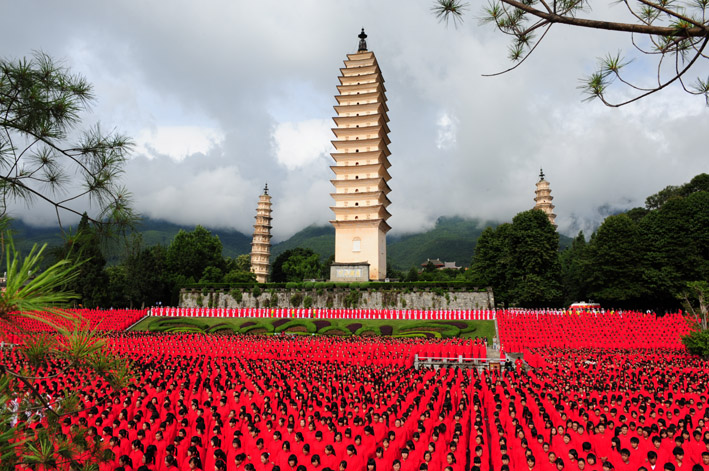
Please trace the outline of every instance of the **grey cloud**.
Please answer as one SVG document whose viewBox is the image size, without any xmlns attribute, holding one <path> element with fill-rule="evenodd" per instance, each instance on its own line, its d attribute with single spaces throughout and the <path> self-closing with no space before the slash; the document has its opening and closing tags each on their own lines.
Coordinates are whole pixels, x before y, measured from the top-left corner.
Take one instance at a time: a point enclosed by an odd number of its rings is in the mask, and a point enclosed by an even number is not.
<svg viewBox="0 0 709 471">
<path fill-rule="evenodd" d="M 581 102 L 577 78 L 589 71 L 595 57 L 630 45 L 622 35 L 556 28 L 532 58 L 512 73 L 493 78 L 480 77 L 510 66 L 506 59 L 507 38 L 476 22 L 475 4 L 458 30 L 438 24 L 430 11 L 431 1 L 277 2 L 265 9 L 259 2 L 222 1 L 208 2 L 133 2 L 13 2 L 5 12 L 7 18 L 26 18 L 41 5 L 42 11 L 30 29 L 20 21 L 9 21 L 0 32 L 0 56 L 19 57 L 39 48 L 66 61 L 95 84 L 99 100 L 89 117 L 135 135 L 143 129 L 176 125 L 214 126 L 225 138 L 209 150 L 178 161 L 166 155 L 136 155 L 126 167 L 125 183 L 135 196 L 136 208 L 144 214 L 185 224 L 198 223 L 250 231 L 257 197 L 266 180 L 273 191 L 275 234 L 281 239 L 312 223 L 325 224 L 331 216 L 329 156 L 321 155 L 290 171 L 277 161 L 273 133 L 284 114 L 295 122 L 332 117 L 338 70 L 347 53 L 355 50 L 359 28 L 365 26 L 386 78 L 391 121 L 392 227 L 400 234 L 431 226 L 439 215 L 457 215 L 503 221 L 533 205 L 534 185 L 541 165 L 551 183 L 561 231 L 591 230 L 602 217 L 602 206 L 621 208 L 641 205 L 647 195 L 669 184 L 678 184 L 707 169 L 700 154 L 707 117 L 701 102 L 676 90 L 617 111 Z M 439 147 L 438 120 L 443 113 L 455 118 L 455 139 Z M 49 212 L 35 209 L 21 213 L 33 223 L 52 221 Z M 599 4 L 593 12 L 623 15 Z"/>
</svg>

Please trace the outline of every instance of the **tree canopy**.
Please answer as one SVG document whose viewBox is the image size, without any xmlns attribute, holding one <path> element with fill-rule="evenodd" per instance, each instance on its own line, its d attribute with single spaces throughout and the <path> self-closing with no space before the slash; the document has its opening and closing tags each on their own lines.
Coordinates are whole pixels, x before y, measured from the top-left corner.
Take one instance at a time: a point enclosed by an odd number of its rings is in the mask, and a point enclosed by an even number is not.
<svg viewBox="0 0 709 471">
<path fill-rule="evenodd" d="M 6 216 L 11 202 L 29 205 L 37 203 L 48 204 L 54 207 L 60 225 L 67 214 L 81 216 L 90 207 L 86 217 L 101 230 L 111 227 L 131 225 L 136 220 L 130 205 L 130 194 L 119 182 L 128 153 L 133 145 L 126 136 L 114 132 L 106 133 L 97 125 L 80 130 L 81 115 L 94 100 L 92 86 L 82 77 L 72 73 L 45 54 L 37 53 L 31 59 L 11 60 L 0 59 L 0 169 L 0 217 Z"/>
<path fill-rule="evenodd" d="M 272 266 L 271 281 L 276 282 L 282 282 L 301 281 L 305 279 L 316 279 L 323 276 L 324 267 L 321 264 L 319 255 L 311 249 L 298 247 L 285 251 L 277 257 Z"/>
<path fill-rule="evenodd" d="M 182 276 L 187 279 L 198 281 L 202 278 L 206 269 L 210 267 L 222 270 L 224 266 L 224 260 L 222 256 L 222 244 L 218 236 L 214 236 L 202 226 L 198 225 L 193 231 L 189 232 L 182 230 L 176 235 L 167 250 L 167 261 L 168 269 L 172 274 Z"/>
<path fill-rule="evenodd" d="M 647 198 L 645 208 L 635 208 L 625 213 L 607 217 L 586 245 L 577 238 L 571 248 L 561 255 L 564 277 L 566 302 L 590 299 L 609 305 L 621 307 L 646 307 L 658 310 L 679 308 L 679 297 L 685 290 L 688 282 L 709 279 L 709 192 L 705 184 L 709 179 L 709 175 L 701 174 L 685 185 L 668 187 Z"/>
<path fill-rule="evenodd" d="M 675 83 L 688 93 L 704 96 L 709 105 L 709 78 L 699 75 L 688 76 L 702 65 L 706 65 L 707 54 L 706 47 L 709 40 L 709 18 L 707 14 L 708 0 L 655 1 L 651 0 L 620 1 L 630 14 L 629 21 L 616 21 L 612 18 L 603 18 L 593 14 L 590 2 L 582 0 L 491 0 L 482 10 L 481 22 L 493 25 L 501 32 L 511 38 L 509 57 L 514 65 L 501 73 L 515 69 L 529 57 L 544 39 L 553 25 L 564 25 L 574 27 L 627 33 L 632 56 L 650 56 L 656 60 L 656 69 L 642 82 L 634 80 L 638 74 L 624 73 L 633 58 L 628 59 L 620 53 L 611 53 L 601 59 L 593 72 L 582 80 L 581 88 L 589 100 L 598 99 L 608 106 L 616 107 L 631 103 L 660 91 Z M 434 0 L 433 12 L 441 21 L 460 23 L 469 5 L 465 0 Z M 609 86 L 615 82 L 628 88 L 633 96 L 615 101 L 608 96 Z"/>
<path fill-rule="evenodd" d="M 559 250 L 559 237 L 543 210 L 531 210 L 516 214 L 511 224 L 502 224 L 495 229 L 487 228 L 479 238 L 471 265 L 471 281 L 482 286 L 493 286 L 497 300 L 505 303 L 528 307 L 557 305 L 561 302 L 562 292 L 560 277 Z"/>
</svg>

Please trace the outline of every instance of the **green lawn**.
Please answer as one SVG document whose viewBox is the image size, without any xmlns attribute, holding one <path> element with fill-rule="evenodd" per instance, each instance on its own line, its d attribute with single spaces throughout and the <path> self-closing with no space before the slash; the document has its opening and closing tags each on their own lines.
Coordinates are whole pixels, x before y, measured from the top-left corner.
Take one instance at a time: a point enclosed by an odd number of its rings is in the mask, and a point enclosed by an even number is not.
<svg viewBox="0 0 709 471">
<path fill-rule="evenodd" d="M 249 318 L 197 318 L 175 317 L 148 317 L 134 327 L 134 331 L 172 332 L 196 332 L 222 334 L 241 333 L 260 333 L 267 334 L 285 332 L 296 334 L 310 334 L 346 336 L 353 335 L 377 335 L 401 337 L 405 336 L 446 338 L 457 337 L 468 338 L 485 336 L 490 344 L 495 332 L 494 321 L 480 321 L 444 320 L 438 321 L 410 320 L 326 319 Z"/>
</svg>

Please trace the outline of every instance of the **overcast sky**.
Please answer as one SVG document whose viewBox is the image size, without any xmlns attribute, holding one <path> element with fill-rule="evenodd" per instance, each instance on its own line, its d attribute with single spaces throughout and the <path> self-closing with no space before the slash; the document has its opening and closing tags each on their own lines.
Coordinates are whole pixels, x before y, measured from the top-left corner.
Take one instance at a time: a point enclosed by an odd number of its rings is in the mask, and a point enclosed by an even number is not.
<svg viewBox="0 0 709 471">
<path fill-rule="evenodd" d="M 310 224 L 326 224 L 331 216 L 331 144 L 337 77 L 346 54 L 356 52 L 360 27 L 366 27 L 369 49 L 375 53 L 386 81 L 391 134 L 391 226 L 396 234 L 430 228 L 439 216 L 454 215 L 504 221 L 531 207 L 540 166 L 550 182 L 560 231 L 569 234 L 593 227 L 610 211 L 642 205 L 645 197 L 670 184 L 680 184 L 707 170 L 706 139 L 709 112 L 703 100 L 673 89 L 618 110 L 582 102 L 578 80 L 594 67 L 597 57 L 631 46 L 622 34 L 555 27 L 530 59 L 514 72 L 493 78 L 480 76 L 507 68 L 507 37 L 477 22 L 481 5 L 473 0 L 462 27 L 440 25 L 431 12 L 432 0 L 274 1 L 213 0 L 201 1 L 3 1 L 0 55 L 6 59 L 32 55 L 32 50 L 42 50 L 83 75 L 95 86 L 97 101 L 86 121 L 100 121 L 104 128 L 114 128 L 133 137 L 136 145 L 123 181 L 134 196 L 136 209 L 144 215 L 177 223 L 229 227 L 251 234 L 257 198 L 267 180 L 273 197 L 275 239 L 285 238 Z M 54 223 L 53 212 L 39 206 L 19 209 L 14 215 L 36 225 Z M 640 60 L 631 71 L 641 77 L 655 74 Z M 594 6 L 594 14 L 607 14 L 604 5 Z"/>
</svg>

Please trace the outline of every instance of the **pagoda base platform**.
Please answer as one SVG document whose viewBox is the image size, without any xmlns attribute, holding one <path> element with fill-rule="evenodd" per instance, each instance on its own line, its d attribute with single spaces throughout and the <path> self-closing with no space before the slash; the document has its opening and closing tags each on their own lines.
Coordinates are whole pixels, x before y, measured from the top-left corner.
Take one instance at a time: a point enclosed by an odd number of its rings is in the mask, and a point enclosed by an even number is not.
<svg viewBox="0 0 709 471">
<path fill-rule="evenodd" d="M 337 282 L 369 282 L 369 263 L 333 263 L 330 268 L 330 281 Z"/>
</svg>

